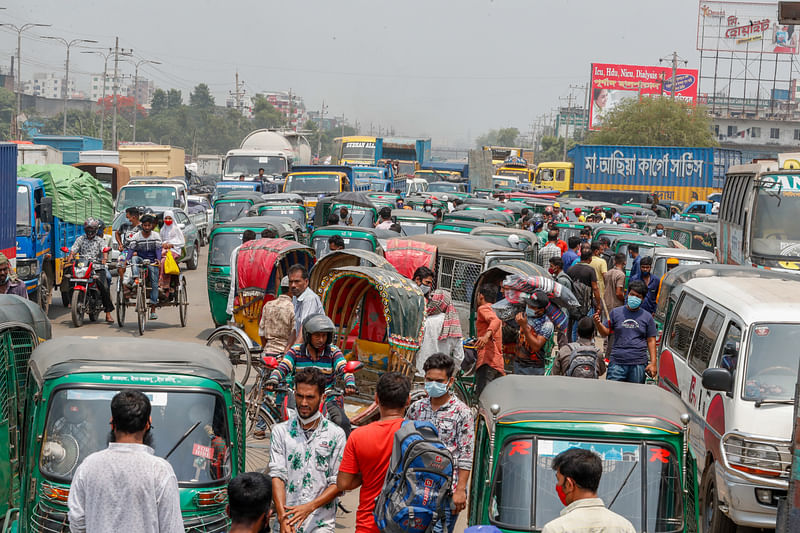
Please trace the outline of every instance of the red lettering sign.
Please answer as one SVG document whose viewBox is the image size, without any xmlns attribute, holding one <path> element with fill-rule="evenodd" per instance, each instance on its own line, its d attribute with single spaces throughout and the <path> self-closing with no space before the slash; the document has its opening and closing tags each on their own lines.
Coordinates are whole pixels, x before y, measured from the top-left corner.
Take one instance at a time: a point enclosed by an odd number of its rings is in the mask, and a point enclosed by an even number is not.
<svg viewBox="0 0 800 533">
<path fill-rule="evenodd" d="M 205 446 L 195 443 L 192 450 L 192 454 L 206 459 L 212 460 L 214 457 L 214 453 L 213 448 Z"/>
<path fill-rule="evenodd" d="M 671 455 L 669 450 L 662 448 L 650 448 L 651 455 L 650 456 L 649 462 L 654 462 L 659 461 L 662 463 L 668 463 L 670 455 Z"/>
<path fill-rule="evenodd" d="M 509 457 L 516 454 L 525 455 L 530 455 L 530 450 L 532 446 L 532 441 L 515 441 L 511 443 L 511 448 L 508 454 Z"/>
</svg>

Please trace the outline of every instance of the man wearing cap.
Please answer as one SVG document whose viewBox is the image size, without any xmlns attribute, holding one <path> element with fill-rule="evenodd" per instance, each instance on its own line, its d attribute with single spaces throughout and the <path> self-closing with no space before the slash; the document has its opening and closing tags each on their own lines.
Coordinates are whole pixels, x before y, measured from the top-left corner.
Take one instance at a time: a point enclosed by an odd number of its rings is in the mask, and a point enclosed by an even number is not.
<svg viewBox="0 0 800 533">
<path fill-rule="evenodd" d="M 280 284 L 280 288 L 276 298 L 263 305 L 259 327 L 259 334 L 262 343 L 263 351 L 266 355 L 282 356 L 285 348 L 289 341 L 290 334 L 294 327 L 294 306 L 289 295 L 289 284 L 288 277 L 284 276 Z"/>
<path fill-rule="evenodd" d="M 585 222 L 586 220 L 582 213 L 582 209 L 580 207 L 576 207 L 573 211 L 577 221 L 580 222 Z"/>
<path fill-rule="evenodd" d="M 13 294 L 28 299 L 27 289 L 25 283 L 21 280 L 12 272 L 10 263 L 7 257 L 2 253 L 0 253 L 0 294 Z"/>
<path fill-rule="evenodd" d="M 666 262 L 666 271 L 659 280 L 659 282 L 656 300 L 657 302 L 660 298 L 660 292 L 664 277 L 666 276 L 668 272 L 679 266 L 679 259 L 674 257 L 669 257 Z"/>
<path fill-rule="evenodd" d="M 525 313 L 517 313 L 516 321 L 520 328 L 516 356 L 513 365 L 513 373 L 523 375 L 544 375 L 546 356 L 546 347 L 554 332 L 554 326 L 545 313 L 545 309 L 549 303 L 549 299 L 544 291 L 537 291 L 528 297 L 523 298 L 526 308 Z"/>
<path fill-rule="evenodd" d="M 565 214 L 561 211 L 561 207 L 559 202 L 554 202 L 552 208 L 553 206 L 553 221 L 559 222 L 563 222 L 565 220 L 564 215 Z"/>
</svg>

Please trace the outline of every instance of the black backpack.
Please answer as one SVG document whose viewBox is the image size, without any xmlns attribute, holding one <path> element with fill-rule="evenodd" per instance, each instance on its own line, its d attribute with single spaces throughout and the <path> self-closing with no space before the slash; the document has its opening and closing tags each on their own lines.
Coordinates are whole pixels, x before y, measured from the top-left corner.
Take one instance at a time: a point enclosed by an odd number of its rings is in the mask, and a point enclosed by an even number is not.
<svg viewBox="0 0 800 533">
<path fill-rule="evenodd" d="M 571 307 L 569 310 L 569 316 L 573 319 L 579 319 L 587 316 L 591 307 L 593 296 L 592 287 L 578 280 L 573 280 L 572 284 L 573 288 L 573 293 L 578 301 L 578 306 Z"/>
<path fill-rule="evenodd" d="M 597 370 L 597 359 L 600 355 L 598 349 L 593 346 L 581 345 L 577 343 L 569 343 L 568 345 L 572 351 L 568 361 L 568 365 L 564 372 L 565 376 L 595 379 L 599 377 Z"/>
</svg>

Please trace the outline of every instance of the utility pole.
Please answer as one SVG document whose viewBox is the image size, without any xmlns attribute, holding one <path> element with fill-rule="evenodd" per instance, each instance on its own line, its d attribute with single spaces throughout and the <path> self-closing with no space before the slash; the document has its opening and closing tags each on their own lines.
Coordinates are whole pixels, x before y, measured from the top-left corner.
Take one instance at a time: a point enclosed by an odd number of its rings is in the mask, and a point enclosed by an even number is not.
<svg viewBox="0 0 800 533">
<path fill-rule="evenodd" d="M 324 100 L 322 102 L 320 113 L 320 119 L 318 131 L 318 142 L 317 157 L 319 158 L 321 154 L 321 139 L 323 128 L 324 120 L 324 116 L 326 108 Z"/>
<path fill-rule="evenodd" d="M 238 69 L 235 74 L 235 91 L 233 92 L 228 91 L 230 95 L 234 97 L 235 106 L 240 115 L 237 118 L 237 130 L 240 126 L 241 117 L 242 111 L 242 97 L 244 96 L 243 81 L 240 84 L 239 78 Z"/>
<path fill-rule="evenodd" d="M 287 119 L 291 128 L 292 124 L 293 102 L 293 100 L 292 89 L 290 88 L 288 93 L 289 99 L 289 106 Z"/>
<path fill-rule="evenodd" d="M 81 43 L 90 44 L 96 44 L 99 42 L 95 40 L 79 39 L 74 39 L 70 41 L 60 37 L 48 36 L 43 36 L 43 38 L 57 41 L 66 46 L 65 76 L 62 87 L 63 107 L 63 125 L 62 134 L 66 136 L 67 118 L 67 103 L 69 88 L 69 75 L 70 53 L 70 49 L 72 45 Z"/>
<path fill-rule="evenodd" d="M 672 51 L 674 52 L 669 56 L 659 59 L 659 63 L 666 61 L 671 61 L 672 66 L 671 87 L 670 94 L 671 92 L 671 99 L 674 100 L 676 91 L 676 79 L 678 64 L 679 61 L 683 63 L 685 67 L 688 63 L 688 61 L 684 59 L 680 59 L 676 51 Z"/>
<path fill-rule="evenodd" d="M 14 24 L 2 23 L 0 27 L 9 27 L 18 33 L 17 61 L 16 68 L 17 86 L 16 111 L 14 119 L 11 126 L 15 136 L 20 139 L 18 122 L 21 112 L 21 98 L 23 87 L 21 73 L 21 37 L 23 32 L 34 27 L 50 27 L 50 24 L 28 23 L 18 27 Z"/>
<path fill-rule="evenodd" d="M 582 114 L 582 118 L 583 126 L 584 131 L 588 131 L 588 113 L 589 91 L 589 84 L 582 85 L 570 85 L 570 89 L 577 89 L 584 90 L 584 106 Z"/>
<path fill-rule="evenodd" d="M 133 80 L 134 94 L 134 105 L 133 122 L 132 126 L 133 130 L 132 135 L 132 141 L 136 143 L 136 126 L 138 111 L 138 102 L 139 84 L 138 71 L 140 66 L 144 64 L 149 64 L 160 65 L 162 62 L 151 60 L 141 59 L 137 61 L 128 60 L 128 62 L 135 65 L 135 71 Z"/>
<path fill-rule="evenodd" d="M 103 83 L 101 102 L 102 100 L 101 111 L 100 138 L 102 143 L 104 143 L 104 131 L 105 109 L 106 85 L 108 76 L 107 72 L 108 64 L 108 60 L 112 53 L 112 49 L 110 47 L 107 53 L 97 50 L 82 51 L 81 53 L 88 54 L 96 54 L 100 55 L 104 58 Z"/>
<path fill-rule="evenodd" d="M 118 150 L 117 124 L 118 104 L 119 80 L 119 55 L 128 56 L 132 55 L 133 51 L 132 49 L 119 48 L 119 38 L 116 36 L 114 51 L 114 65 L 113 88 L 113 103 L 112 126 L 112 150 Z"/>
<path fill-rule="evenodd" d="M 565 129 L 563 151 L 563 161 L 566 161 L 567 144 L 569 133 L 569 121 L 567 121 L 565 125 Z M 567 98 L 568 102 L 567 112 L 571 119 L 573 96 L 573 92 L 572 94 L 571 90 Z"/>
</svg>

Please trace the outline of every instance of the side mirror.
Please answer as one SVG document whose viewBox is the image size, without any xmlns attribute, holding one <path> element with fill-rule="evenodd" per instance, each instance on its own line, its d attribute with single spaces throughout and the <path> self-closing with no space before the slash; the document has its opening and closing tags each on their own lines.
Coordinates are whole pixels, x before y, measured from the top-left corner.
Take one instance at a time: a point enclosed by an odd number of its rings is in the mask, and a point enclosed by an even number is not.
<svg viewBox="0 0 800 533">
<path fill-rule="evenodd" d="M 105 247 L 102 249 L 102 253 L 109 253 L 111 250 L 111 248 L 109 247 Z"/>
<path fill-rule="evenodd" d="M 54 222 L 53 218 L 53 209 L 52 198 L 48 197 L 43 197 L 40 202 L 40 217 L 42 222 L 45 223 L 51 224 Z"/>
<path fill-rule="evenodd" d="M 721 368 L 707 368 L 702 374 L 702 386 L 708 390 L 719 391 L 728 393 L 732 392 L 733 384 L 733 377 L 728 369 Z"/>
<path fill-rule="evenodd" d="M 356 360 L 347 361 L 344 369 L 345 373 L 354 373 L 362 369 L 364 365 L 362 361 Z"/>
<path fill-rule="evenodd" d="M 60 250 L 64 253 L 70 253 L 70 249 L 67 247 L 61 247 Z"/>
<path fill-rule="evenodd" d="M 277 358 L 273 356 L 263 356 L 262 361 L 266 368 L 273 369 L 277 368 L 278 364 L 279 364 Z"/>
</svg>

